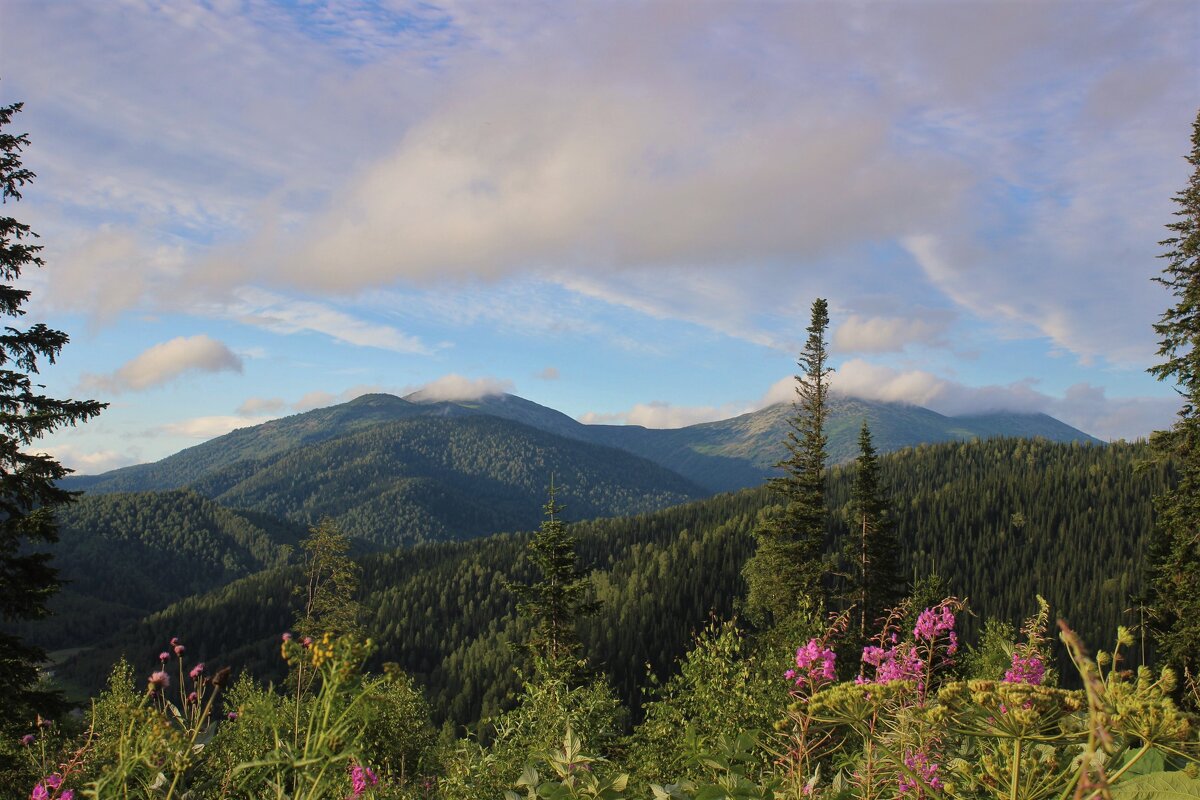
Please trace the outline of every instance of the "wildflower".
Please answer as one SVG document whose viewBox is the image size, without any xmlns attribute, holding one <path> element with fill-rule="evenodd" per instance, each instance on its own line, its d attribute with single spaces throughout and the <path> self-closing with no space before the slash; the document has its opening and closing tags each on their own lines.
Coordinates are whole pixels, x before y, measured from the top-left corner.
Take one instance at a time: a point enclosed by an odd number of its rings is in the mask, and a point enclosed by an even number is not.
<svg viewBox="0 0 1200 800">
<path fill-rule="evenodd" d="M 310 647 L 313 641 L 311 637 L 306 636 L 301 639 L 301 645 L 306 648 Z"/>
<path fill-rule="evenodd" d="M 358 798 L 362 796 L 370 785 L 372 787 L 378 784 L 378 778 L 374 772 L 369 768 L 356 764 L 352 764 L 349 769 L 352 787 L 352 793 L 351 798 Z"/>
<path fill-rule="evenodd" d="M 166 651 L 162 651 L 164 652 L 160 652 L 159 657 L 160 661 L 164 662 L 170 659 L 170 653 Z"/>
<path fill-rule="evenodd" d="M 240 717 L 239 712 L 235 711 L 227 712 L 227 717 L 228 721 L 235 721 Z"/>
<path fill-rule="evenodd" d="M 203 662 L 200 662 L 195 665 L 189 673 L 189 677 L 195 680 L 199 678 L 202 674 L 204 672 L 205 666 Z"/>
<path fill-rule="evenodd" d="M 52 789 L 56 789 L 60 787 L 62 783 L 62 777 L 55 773 L 43 779 L 48 788 Z"/>
<path fill-rule="evenodd" d="M 148 680 L 150 690 L 152 691 L 170 686 L 170 679 L 168 673 L 160 670 L 155 672 L 150 675 Z"/>
<path fill-rule="evenodd" d="M 172 637 L 169 643 L 172 648 L 180 644 L 180 641 L 178 637 Z"/>
<path fill-rule="evenodd" d="M 1004 683 L 1024 683 L 1036 685 L 1040 685 L 1044 678 L 1045 666 L 1037 652 L 1023 652 L 1017 649 L 1012 656 L 1012 667 L 1004 674 Z"/>
<path fill-rule="evenodd" d="M 187 697 L 187 702 L 190 704 L 196 704 L 198 701 L 198 694 L 194 691 L 189 693 Z"/>
<path fill-rule="evenodd" d="M 74 800 L 74 794 L 73 790 L 66 790 L 60 795 L 59 800 Z"/>
<path fill-rule="evenodd" d="M 173 649 L 176 656 L 182 656 L 184 653 L 186 648 L 181 644 L 176 644 Z"/>
<path fill-rule="evenodd" d="M 27 734 L 20 739 L 23 746 L 31 746 L 36 740 L 35 734 Z"/>
<path fill-rule="evenodd" d="M 914 635 L 917 639 L 929 642 L 933 642 L 943 634 L 947 635 L 949 642 L 947 649 L 948 655 L 953 655 L 958 649 L 957 635 L 954 629 L 955 623 L 955 615 L 949 606 L 943 605 L 932 609 L 927 608 L 920 615 L 914 630 Z"/>
<path fill-rule="evenodd" d="M 921 677 L 924 665 L 916 648 L 906 644 L 884 650 L 876 646 L 863 647 L 862 662 L 876 668 L 875 682 L 883 684 L 895 681 L 918 681 Z M 856 681 L 861 684 L 871 682 L 861 677 Z"/>
<path fill-rule="evenodd" d="M 942 781 L 937 776 L 939 765 L 931 760 L 924 752 L 916 751 L 907 751 L 903 760 L 905 767 L 909 770 L 909 774 L 901 775 L 898 782 L 898 790 L 903 794 L 919 789 L 921 785 L 917 781 L 917 777 L 927 787 L 935 792 L 943 787 Z"/>
<path fill-rule="evenodd" d="M 291 641 L 293 637 L 290 632 L 286 632 L 282 634 L 282 641 L 287 642 Z"/>
<path fill-rule="evenodd" d="M 788 669 L 784 676 L 798 685 L 802 685 L 806 681 L 813 684 L 836 679 L 835 661 L 837 656 L 830 648 L 824 647 L 816 639 L 812 639 L 804 646 L 797 649 L 795 660 L 797 670 Z"/>
<path fill-rule="evenodd" d="M 50 793 L 43 783 L 38 783 L 34 788 L 30 796 L 30 800 L 50 800 Z"/>
</svg>

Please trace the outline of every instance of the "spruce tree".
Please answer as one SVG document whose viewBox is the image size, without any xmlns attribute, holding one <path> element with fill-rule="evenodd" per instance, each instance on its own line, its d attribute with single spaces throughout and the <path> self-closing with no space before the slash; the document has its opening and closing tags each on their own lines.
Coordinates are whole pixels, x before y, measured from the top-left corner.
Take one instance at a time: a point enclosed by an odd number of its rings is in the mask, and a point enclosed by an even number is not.
<svg viewBox="0 0 1200 800">
<path fill-rule="evenodd" d="M 1152 443 L 1160 455 L 1171 458 L 1179 471 L 1176 486 L 1155 498 L 1156 528 L 1150 561 L 1149 589 L 1155 637 L 1160 661 L 1200 674 L 1200 112 L 1193 125 L 1192 150 L 1186 161 L 1194 168 L 1186 187 L 1175 196 L 1177 220 L 1166 226 L 1174 234 L 1160 243 L 1168 264 L 1155 280 L 1168 288 L 1175 300 L 1154 326 L 1160 343 L 1158 354 L 1166 359 L 1148 370 L 1160 380 L 1172 380 L 1184 400 L 1173 428 L 1153 434 Z"/>
<path fill-rule="evenodd" d="M 597 611 L 599 604 L 589 600 L 590 578 L 578 566 L 575 549 L 576 540 L 562 519 L 563 506 L 557 503 L 555 488 L 552 481 L 549 491 L 549 499 L 543 508 L 545 517 L 538 531 L 530 541 L 526 557 L 540 575 L 530 584 L 510 583 L 508 587 L 518 600 L 518 613 L 533 620 L 535 629 L 525 647 L 532 655 L 536 674 L 544 678 L 567 680 L 577 673 L 582 662 L 582 647 L 576 631 L 576 619 Z"/>
<path fill-rule="evenodd" d="M 55 400 L 38 393 L 43 388 L 30 377 L 38 373 L 40 361 L 52 364 L 69 340 L 67 334 L 38 323 L 22 329 L 7 324 L 0 335 L 0 588 L 0 624 L 41 618 L 47 614 L 47 601 L 59 587 L 56 570 L 50 565 L 51 555 L 36 550 L 57 540 L 54 509 L 70 500 L 74 494 L 59 487 L 58 482 L 71 471 L 47 454 L 27 451 L 39 437 L 65 426 L 71 426 L 95 417 L 106 405 L 95 401 Z M 39 664 L 46 659 L 43 651 L 0 629 L 0 723 L 29 724 L 34 713 L 48 711 L 54 704 L 54 695 L 36 690 Z M 0 314 L 15 319 L 26 314 L 22 307 L 31 293 L 13 285 L 27 268 L 44 266 L 30 226 L 0 212 Z M 20 201 L 22 188 L 36 176 L 22 165 L 21 152 L 29 144 L 28 135 L 12 135 L 5 130 L 23 103 L 0 107 L 0 202 Z"/>
<path fill-rule="evenodd" d="M 851 524 L 846 556 L 851 566 L 852 583 L 851 600 L 856 605 L 859 639 L 865 641 L 869 632 L 885 610 L 895 606 L 903 599 L 906 586 L 900 570 L 900 548 L 881 475 L 877 452 L 874 448 L 868 423 L 864 419 L 859 436 L 860 455 L 856 458 L 851 494 Z"/>
<path fill-rule="evenodd" d="M 823 577 L 824 571 L 823 555 L 827 520 L 825 496 L 827 399 L 830 373 L 825 335 L 829 320 L 826 300 L 818 298 L 813 302 L 807 341 L 797 361 L 801 373 L 796 375 L 796 399 L 786 442 L 789 456 L 777 465 L 786 473 L 769 481 L 770 489 L 784 501 L 783 506 L 763 515 L 754 533 L 757 544 L 755 553 L 742 570 L 748 587 L 745 608 L 751 619 L 762 626 L 782 623 L 803 608 L 814 609 L 824 601 Z"/>
</svg>

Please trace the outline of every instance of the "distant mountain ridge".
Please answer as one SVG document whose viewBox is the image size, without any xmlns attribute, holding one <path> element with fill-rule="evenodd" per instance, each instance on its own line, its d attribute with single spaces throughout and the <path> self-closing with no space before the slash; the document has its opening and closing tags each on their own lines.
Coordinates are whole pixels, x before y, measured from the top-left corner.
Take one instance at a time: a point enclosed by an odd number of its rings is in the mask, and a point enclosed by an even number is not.
<svg viewBox="0 0 1200 800">
<path fill-rule="evenodd" d="M 760 484 L 775 472 L 774 465 L 787 456 L 784 444 L 793 410 L 786 402 L 732 418 L 674 429 L 652 429 L 631 425 L 588 425 L 550 408 L 511 394 L 492 395 L 472 400 L 429 400 L 417 393 L 404 398 L 386 394 L 366 394 L 352 401 L 239 429 L 153 463 L 127 467 L 96 476 L 72 477 L 66 483 L 71 488 L 97 492 L 162 490 L 190 486 L 240 462 L 266 460 L 300 447 L 315 445 L 379 425 L 420 418 L 464 419 L 477 416 L 495 417 L 570 440 L 617 449 L 651 461 L 710 492 L 731 491 Z M 864 419 L 870 425 L 877 449 L 882 452 L 944 441 L 969 441 L 997 436 L 1038 437 L 1051 441 L 1100 443 L 1095 438 L 1046 414 L 1003 412 L 950 417 L 919 406 L 835 396 L 831 399 L 827 430 L 831 463 L 842 463 L 856 456 L 858 431 Z"/>
</svg>

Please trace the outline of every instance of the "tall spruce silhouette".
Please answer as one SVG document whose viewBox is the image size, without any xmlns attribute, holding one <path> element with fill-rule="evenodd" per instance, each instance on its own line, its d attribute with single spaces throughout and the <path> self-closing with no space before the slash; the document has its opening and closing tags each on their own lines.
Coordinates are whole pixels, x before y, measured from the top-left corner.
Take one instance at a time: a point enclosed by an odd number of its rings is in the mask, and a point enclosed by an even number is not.
<svg viewBox="0 0 1200 800">
<path fill-rule="evenodd" d="M 34 381 L 42 362 L 52 364 L 69 340 L 67 334 L 38 323 L 23 329 L 14 326 L 31 292 L 13 285 L 27 268 L 43 266 L 36 233 L 12 217 L 0 213 L 0 314 L 11 319 L 0 334 L 0 587 L 0 623 L 39 619 L 47 614 L 47 601 L 60 586 L 50 555 L 38 549 L 57 540 L 54 508 L 70 501 L 74 494 L 60 488 L 58 482 L 71 472 L 50 455 L 36 452 L 34 442 L 47 433 L 94 418 L 107 405 L 95 401 L 55 400 L 40 393 L 44 387 Z M 56 695 L 36 688 L 45 652 L 0 629 L 0 723 L 29 724 L 33 714 L 50 712 L 57 706 Z M 22 190 L 36 175 L 22 165 L 21 154 L 29 142 L 27 134 L 13 135 L 6 130 L 24 104 L 19 103 L 0 107 L 0 199 L 5 204 L 22 199 Z"/>
<path fill-rule="evenodd" d="M 823 555 L 827 521 L 825 490 L 827 436 L 825 430 L 830 369 L 825 335 L 829 322 L 827 300 L 819 298 L 813 302 L 807 341 L 797 361 L 801 373 L 796 375 L 796 398 L 786 442 L 789 456 L 778 464 L 785 474 L 769 481 L 770 489 L 785 502 L 783 506 L 763 515 L 754 533 L 757 544 L 756 552 L 742 570 L 748 587 L 745 607 L 750 618 L 762 627 L 782 623 L 805 604 L 816 605 L 825 600 Z"/>
</svg>

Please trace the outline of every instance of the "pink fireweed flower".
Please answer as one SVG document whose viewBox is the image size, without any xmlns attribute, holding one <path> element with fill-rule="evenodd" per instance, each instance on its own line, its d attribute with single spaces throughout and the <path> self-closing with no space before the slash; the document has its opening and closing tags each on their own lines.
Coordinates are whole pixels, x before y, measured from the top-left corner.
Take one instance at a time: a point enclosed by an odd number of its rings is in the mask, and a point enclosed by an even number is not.
<svg viewBox="0 0 1200 800">
<path fill-rule="evenodd" d="M 352 787 L 352 793 L 351 798 L 359 798 L 364 794 L 369 786 L 373 787 L 378 784 L 378 778 L 374 772 L 369 768 L 356 764 L 352 764 L 349 769 Z"/>
<path fill-rule="evenodd" d="M 939 791 L 942 787 L 942 782 L 937 776 L 939 765 L 931 760 L 924 752 L 916 751 L 907 751 L 903 760 L 905 766 L 913 776 L 903 774 L 899 777 L 898 786 L 900 793 L 905 794 L 921 788 L 921 784 L 917 782 L 916 777 L 927 787 L 934 791 Z"/>
<path fill-rule="evenodd" d="M 924 664 L 916 648 L 906 643 L 886 650 L 876 646 L 868 646 L 863 649 L 862 660 L 865 664 L 875 667 L 875 683 L 885 684 L 895 681 L 919 681 L 922 677 Z M 859 684 L 872 682 L 861 677 L 856 680 Z"/>
<path fill-rule="evenodd" d="M 955 614 L 946 604 L 932 609 L 927 608 L 920 615 L 913 632 L 917 639 L 932 643 L 945 634 L 948 640 L 947 653 L 953 655 L 958 649 L 957 635 L 954 629 L 955 623 Z"/>
<path fill-rule="evenodd" d="M 50 793 L 43 783 L 38 783 L 34 788 L 30 796 L 30 800 L 50 800 Z"/>
<path fill-rule="evenodd" d="M 155 690 L 168 687 L 170 686 L 170 678 L 167 672 L 161 670 L 153 673 L 149 676 L 148 682 L 151 690 Z"/>
<path fill-rule="evenodd" d="M 795 660 L 797 670 L 788 669 L 784 676 L 798 686 L 807 684 L 814 686 L 825 681 L 831 681 L 836 679 L 836 671 L 835 666 L 836 656 L 834 652 L 816 639 L 812 639 L 805 645 L 797 649 Z"/>
<path fill-rule="evenodd" d="M 62 777 L 56 773 L 54 773 L 44 779 L 46 786 L 51 789 L 56 789 L 60 787 L 62 783 Z"/>
<path fill-rule="evenodd" d="M 203 673 L 205 668 L 204 662 L 198 662 L 189 673 L 189 677 L 196 681 Z"/>
<path fill-rule="evenodd" d="M 1044 678 L 1045 666 L 1037 652 L 1023 652 L 1017 649 L 1012 656 L 1011 668 L 1005 674 L 1004 683 L 1022 683 L 1040 685 Z"/>
<path fill-rule="evenodd" d="M 59 796 L 59 800 L 74 800 L 74 794 L 73 790 L 66 790 Z"/>
</svg>

